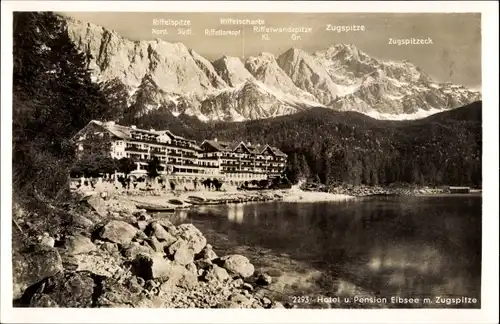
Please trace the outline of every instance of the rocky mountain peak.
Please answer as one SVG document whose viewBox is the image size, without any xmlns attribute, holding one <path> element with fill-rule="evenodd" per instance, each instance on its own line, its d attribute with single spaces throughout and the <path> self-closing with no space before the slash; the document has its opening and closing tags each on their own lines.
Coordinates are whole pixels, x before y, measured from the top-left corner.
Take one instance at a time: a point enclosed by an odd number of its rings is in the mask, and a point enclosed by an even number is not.
<svg viewBox="0 0 500 324">
<path fill-rule="evenodd" d="M 229 86 L 234 87 L 244 82 L 248 79 L 252 79 L 253 77 L 250 73 L 245 67 L 243 63 L 240 58 L 228 56 L 224 55 L 224 56 L 218 59 L 212 63 L 214 68 L 220 76 Z"/>
<path fill-rule="evenodd" d="M 461 86 L 436 82 L 417 66 L 408 61 L 392 61 L 373 58 L 353 44 L 337 44 L 312 54 L 295 46 L 279 55 L 265 52 L 249 57 L 243 62 L 240 58 L 225 55 L 212 62 L 181 43 L 172 43 L 159 39 L 144 41 L 133 41 L 123 38 L 117 33 L 96 25 L 69 18 L 65 20 L 70 38 L 78 48 L 92 58 L 89 64 L 95 80 L 100 81 L 117 80 L 125 85 L 130 96 L 129 102 L 140 114 L 161 107 L 196 115 L 203 119 L 230 120 L 261 119 L 292 113 L 312 107 L 325 106 L 333 109 L 360 111 L 378 118 L 411 114 L 422 111 L 426 114 L 467 104 L 480 98 L 480 93 Z"/>
</svg>

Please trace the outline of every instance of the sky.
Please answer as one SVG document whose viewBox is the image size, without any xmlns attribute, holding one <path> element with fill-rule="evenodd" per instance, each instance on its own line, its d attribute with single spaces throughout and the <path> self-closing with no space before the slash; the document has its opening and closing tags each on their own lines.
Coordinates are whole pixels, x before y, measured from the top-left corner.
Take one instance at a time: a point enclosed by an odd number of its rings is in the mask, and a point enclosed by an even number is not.
<svg viewBox="0 0 500 324">
<path fill-rule="evenodd" d="M 339 43 L 352 44 L 374 58 L 388 60 L 409 60 L 438 81 L 444 82 L 448 81 L 479 89 L 481 85 L 481 15 L 477 13 L 337 13 L 182 13 L 160 12 L 155 13 L 141 12 L 61 12 L 60 14 L 72 17 L 79 20 L 96 24 L 115 31 L 123 37 L 132 40 L 146 40 L 161 39 L 171 42 L 181 42 L 209 60 L 214 60 L 224 55 L 235 56 L 243 58 L 264 52 L 268 52 L 278 56 L 293 46 L 311 52 L 322 50 Z M 264 27 L 287 27 L 308 29 L 308 32 L 267 32 L 268 39 L 262 39 L 266 33 L 255 31 L 253 25 L 233 25 L 221 24 L 221 18 L 260 20 Z M 425 40 L 427 44 L 391 44 L 391 40 L 406 39 L 411 42 L 411 38 Z M 214 36 L 206 35 L 206 30 L 231 30 L 236 35 Z M 174 20 L 183 25 L 167 26 L 168 20 Z M 342 26 L 350 27 L 351 31 L 335 31 Z M 184 34 L 177 34 L 182 27 Z"/>
</svg>

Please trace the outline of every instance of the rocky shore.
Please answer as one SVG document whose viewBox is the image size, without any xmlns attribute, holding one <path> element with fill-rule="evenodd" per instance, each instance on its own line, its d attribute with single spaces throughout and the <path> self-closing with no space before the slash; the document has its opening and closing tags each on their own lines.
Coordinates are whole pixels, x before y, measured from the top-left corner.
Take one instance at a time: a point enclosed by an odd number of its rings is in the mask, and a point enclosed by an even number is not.
<svg viewBox="0 0 500 324">
<path fill-rule="evenodd" d="M 368 186 L 364 185 L 356 186 L 351 185 L 331 186 L 328 187 L 321 184 L 303 183 L 300 188 L 305 191 L 310 192 L 327 192 L 336 195 L 345 195 L 353 197 L 382 196 L 412 196 L 423 195 L 444 194 L 449 193 L 449 189 L 446 187 L 432 187 L 412 185 L 407 185 L 403 184 L 399 185 L 381 186 Z"/>
<path fill-rule="evenodd" d="M 137 210 L 133 203 L 125 204 L 113 199 L 105 200 L 97 196 L 90 196 L 80 202 L 92 207 L 93 211 L 73 218 L 73 233 L 54 237 L 46 233 L 24 248 L 13 251 L 13 297 L 15 306 L 44 307 L 133 307 L 182 308 L 190 307 L 201 308 L 284 308 L 281 303 L 272 301 L 265 293 L 265 289 L 258 289 L 271 283 L 272 277 L 265 273 L 258 272 L 246 256 L 235 254 L 218 256 L 201 232 L 192 224 L 174 225 L 165 218 L 155 218 L 144 210 Z"/>
<path fill-rule="evenodd" d="M 411 196 L 422 195 L 443 194 L 448 192 L 444 189 L 439 188 L 419 187 L 383 187 L 361 186 L 356 187 L 331 188 L 329 192 L 336 194 L 345 194 L 357 197 L 376 196 Z"/>
<path fill-rule="evenodd" d="M 133 203 L 138 208 L 142 208 L 151 211 L 155 211 L 183 209 L 199 206 L 208 205 L 219 205 L 231 203 L 260 202 L 279 201 L 283 200 L 283 193 L 269 192 L 264 192 L 214 192 L 192 193 L 168 194 L 157 196 L 131 196 L 117 195 L 112 199 L 116 199 L 123 203 Z"/>
</svg>

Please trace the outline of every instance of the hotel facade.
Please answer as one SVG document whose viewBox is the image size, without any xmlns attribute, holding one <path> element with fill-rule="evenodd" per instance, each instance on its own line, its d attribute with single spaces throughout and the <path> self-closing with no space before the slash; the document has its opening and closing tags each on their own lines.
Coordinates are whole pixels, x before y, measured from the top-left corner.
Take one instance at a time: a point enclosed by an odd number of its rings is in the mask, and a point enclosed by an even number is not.
<svg viewBox="0 0 500 324">
<path fill-rule="evenodd" d="M 224 142 L 215 140 L 205 140 L 199 146 L 195 141 L 178 136 L 167 130 L 141 129 L 134 126 L 124 126 L 111 122 L 104 122 L 93 120 L 75 135 L 72 139 L 77 146 L 77 155 L 81 156 L 89 154 L 104 154 L 114 159 L 129 158 L 133 160 L 137 167 L 130 175 L 134 177 L 140 177 L 147 174 L 148 161 L 157 156 L 160 162 L 159 174 L 182 179 L 218 179 L 237 183 L 254 180 L 261 180 L 280 175 L 285 170 L 287 155 L 274 146 L 237 142 Z M 100 142 L 104 145 L 96 145 Z"/>
</svg>

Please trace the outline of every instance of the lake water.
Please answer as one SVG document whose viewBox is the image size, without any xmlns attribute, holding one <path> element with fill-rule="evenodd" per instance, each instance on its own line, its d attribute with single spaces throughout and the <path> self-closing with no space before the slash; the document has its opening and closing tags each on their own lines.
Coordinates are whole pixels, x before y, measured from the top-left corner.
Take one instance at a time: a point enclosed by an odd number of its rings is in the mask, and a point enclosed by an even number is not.
<svg viewBox="0 0 500 324">
<path fill-rule="evenodd" d="M 380 197 L 362 198 L 340 202 L 316 203 L 287 203 L 281 202 L 204 206 L 196 210 L 179 211 L 169 217 L 176 223 L 191 222 L 201 230 L 219 255 L 238 253 L 247 256 L 259 271 L 267 271 L 273 278 L 273 284 L 262 291 L 271 297 L 303 307 L 355 308 L 392 307 L 455 307 L 480 308 L 481 236 L 482 199 L 480 195 L 449 195 L 422 197 Z M 410 303 L 396 298 L 417 298 Z"/>
</svg>

